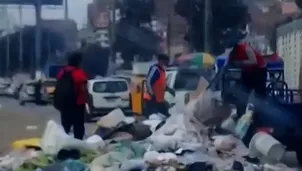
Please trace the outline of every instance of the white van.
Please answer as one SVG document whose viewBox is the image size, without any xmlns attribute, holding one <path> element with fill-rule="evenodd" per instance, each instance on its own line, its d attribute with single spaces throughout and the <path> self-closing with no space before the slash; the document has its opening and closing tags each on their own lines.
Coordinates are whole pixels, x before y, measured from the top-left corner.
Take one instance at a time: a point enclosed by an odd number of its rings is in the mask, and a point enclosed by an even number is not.
<svg viewBox="0 0 302 171">
<path fill-rule="evenodd" d="M 88 81 L 87 87 L 89 95 L 88 101 L 86 104 L 86 120 L 90 120 L 92 118 L 97 116 L 101 116 L 106 114 L 117 108 L 120 108 L 123 112 L 127 114 L 127 113 L 131 112 L 130 99 L 130 92 L 128 84 L 126 80 L 125 79 L 113 78 L 99 78 L 97 79 L 93 79 Z"/>
</svg>

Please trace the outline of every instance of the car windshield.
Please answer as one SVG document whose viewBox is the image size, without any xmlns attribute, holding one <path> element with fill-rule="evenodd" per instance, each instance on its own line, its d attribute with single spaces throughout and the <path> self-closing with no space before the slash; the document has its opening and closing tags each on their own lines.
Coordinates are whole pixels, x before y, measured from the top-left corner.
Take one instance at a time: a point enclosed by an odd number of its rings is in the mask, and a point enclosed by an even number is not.
<svg viewBox="0 0 302 171">
<path fill-rule="evenodd" d="M 124 81 L 108 81 L 110 82 L 106 81 L 108 82 L 96 82 L 93 86 L 93 91 L 99 93 L 113 93 L 124 92 L 128 90 L 128 87 L 126 82 Z"/>
<path fill-rule="evenodd" d="M 129 84 L 131 82 L 131 78 L 130 77 L 116 76 L 116 78 L 123 79 L 127 81 Z"/>
<path fill-rule="evenodd" d="M 199 81 L 200 81 L 200 75 L 199 73 L 189 72 L 179 72 L 176 76 L 176 78 L 174 86 L 174 90 L 187 90 L 192 91 L 197 89 Z"/>
</svg>

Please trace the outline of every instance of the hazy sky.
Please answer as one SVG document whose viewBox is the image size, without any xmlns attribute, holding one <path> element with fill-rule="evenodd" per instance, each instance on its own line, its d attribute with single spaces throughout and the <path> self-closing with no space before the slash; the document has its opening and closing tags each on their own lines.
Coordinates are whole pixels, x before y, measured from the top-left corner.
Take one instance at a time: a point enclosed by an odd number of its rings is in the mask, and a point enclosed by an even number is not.
<svg viewBox="0 0 302 171">
<path fill-rule="evenodd" d="M 68 0 L 69 13 L 69 17 L 77 22 L 78 26 L 78 28 L 81 28 L 85 23 L 86 25 L 87 17 L 87 4 L 91 2 L 93 0 Z M 44 6 L 42 10 L 42 18 L 45 19 L 63 19 L 64 17 L 64 7 L 62 6 Z M 35 24 L 34 8 L 31 6 L 23 6 L 22 11 L 22 23 L 26 25 L 31 25 Z M 18 6 L 11 5 L 8 10 L 11 17 L 10 17 L 13 23 L 18 25 L 20 23 L 20 19 L 18 11 Z"/>
</svg>

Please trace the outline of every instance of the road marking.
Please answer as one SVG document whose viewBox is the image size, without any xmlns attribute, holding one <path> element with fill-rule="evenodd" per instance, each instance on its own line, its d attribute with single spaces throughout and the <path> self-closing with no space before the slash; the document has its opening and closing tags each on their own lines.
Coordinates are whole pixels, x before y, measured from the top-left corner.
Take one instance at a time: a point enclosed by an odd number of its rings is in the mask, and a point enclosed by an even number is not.
<svg viewBox="0 0 302 171">
<path fill-rule="evenodd" d="M 38 126 L 32 125 L 28 125 L 27 127 L 26 125 L 26 130 L 30 131 L 33 130 L 37 130 L 38 128 Z"/>
</svg>

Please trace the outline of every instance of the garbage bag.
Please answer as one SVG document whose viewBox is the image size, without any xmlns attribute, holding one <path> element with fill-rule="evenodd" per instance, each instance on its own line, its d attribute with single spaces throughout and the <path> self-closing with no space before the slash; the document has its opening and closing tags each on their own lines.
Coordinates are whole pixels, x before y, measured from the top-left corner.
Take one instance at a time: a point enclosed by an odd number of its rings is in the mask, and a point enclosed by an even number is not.
<svg viewBox="0 0 302 171">
<path fill-rule="evenodd" d="M 17 169 L 14 170 L 21 171 L 31 171 L 37 169 L 46 167 L 54 163 L 54 159 L 49 156 L 42 154 L 39 155 L 39 156 L 29 159 L 25 160 Z"/>
<path fill-rule="evenodd" d="M 201 138 L 199 134 L 191 124 L 187 123 L 186 122 L 186 116 L 182 114 L 183 115 L 173 115 L 167 119 L 165 124 L 153 133 L 149 138 L 152 144 L 152 147 L 157 150 L 163 150 L 172 149 L 176 150 L 179 148 L 190 149 L 190 151 L 193 146 L 195 150 L 195 145 L 197 143 L 201 145 Z M 185 148 L 183 144 L 187 144 Z M 190 144 L 195 144 L 193 145 L 191 146 Z"/>
<path fill-rule="evenodd" d="M 106 170 L 111 167 L 118 166 L 125 162 L 129 160 L 123 153 L 119 152 L 117 152 L 113 151 L 101 156 L 94 159 L 90 165 L 90 167 L 91 171 L 95 171 Z M 100 169 L 101 170 L 96 170 L 96 169 Z"/>
<path fill-rule="evenodd" d="M 158 120 L 146 120 L 142 122 L 143 124 L 149 126 L 151 131 L 154 132 L 155 131 L 157 126 L 162 122 L 164 121 Z"/>
<path fill-rule="evenodd" d="M 27 139 L 23 139 L 15 141 L 11 144 L 13 150 L 19 150 L 23 148 L 27 148 L 40 149 L 40 138 L 31 138 Z"/>
<path fill-rule="evenodd" d="M 149 120 L 164 120 L 166 117 L 163 115 L 159 113 L 157 114 L 152 114 L 149 116 Z"/>
<path fill-rule="evenodd" d="M 89 171 L 89 167 L 88 167 L 83 163 L 81 161 L 75 160 L 67 160 L 63 162 L 58 162 L 43 168 L 42 167 L 40 171 Z M 100 171 L 102 170 L 97 170 Z"/>
<path fill-rule="evenodd" d="M 206 88 L 209 83 L 204 79 L 203 78 L 203 83 L 204 85 L 200 91 L 198 98 L 194 99 L 193 99 L 187 104 L 185 112 L 185 116 L 187 117 L 187 124 L 192 125 L 193 125 L 198 132 L 205 132 L 205 129 L 210 126 L 215 126 L 220 123 L 218 122 L 222 119 L 219 115 L 215 115 L 215 111 L 214 110 L 216 107 L 216 101 L 220 100 L 220 93 L 218 92 L 213 91 L 210 89 L 206 89 Z"/>
<path fill-rule="evenodd" d="M 10 170 L 9 169 L 15 170 L 21 166 L 24 162 L 25 161 L 32 158 L 37 156 L 38 155 L 37 152 L 36 152 L 32 150 L 17 150 L 19 151 L 14 151 L 5 156 L 0 159 L 0 168 L 6 169 Z"/>
<path fill-rule="evenodd" d="M 91 136 L 86 139 L 86 141 L 87 143 L 96 145 L 105 146 L 105 142 L 103 140 L 99 135 L 95 135 L 95 134 Z"/>
<path fill-rule="evenodd" d="M 132 159 L 127 161 L 123 163 L 122 162 L 121 168 L 120 166 L 121 171 L 125 171 L 140 170 L 147 170 L 147 166 L 143 159 Z"/>
<path fill-rule="evenodd" d="M 41 140 L 41 147 L 44 153 L 47 154 L 51 155 L 55 155 L 62 149 L 68 149 L 89 150 L 96 150 L 99 148 L 103 147 L 104 143 L 104 142 L 93 143 L 91 144 L 81 140 L 76 139 L 66 134 L 62 127 L 58 125 L 55 121 L 49 120 L 51 121 L 48 121 L 47 125 Z"/>
<path fill-rule="evenodd" d="M 39 169 L 35 170 L 37 171 L 39 170 L 42 171 L 66 171 L 65 166 L 63 163 L 54 163 L 56 164 L 52 164 L 46 167 Z"/>
<path fill-rule="evenodd" d="M 215 117 L 214 114 L 215 103 L 214 102 L 215 92 L 214 92 L 210 90 L 205 90 L 199 97 L 196 101 L 195 108 L 194 106 L 193 116 L 196 120 L 197 121 L 203 124 L 204 124 L 212 118 Z"/>
<path fill-rule="evenodd" d="M 106 115 L 102 117 L 98 120 L 97 125 L 102 127 L 109 128 L 113 128 L 117 127 L 120 123 L 125 121 L 126 119 L 125 115 L 124 114 L 121 109 L 117 108 L 119 109 L 116 109 L 112 111 Z"/>
<path fill-rule="evenodd" d="M 156 151 L 150 151 L 145 153 L 143 158 L 146 163 L 157 165 L 165 164 L 178 163 L 178 160 L 176 155 L 172 153 L 159 153 Z"/>
<path fill-rule="evenodd" d="M 121 153 L 125 156 L 130 159 L 135 158 L 142 158 L 145 152 L 146 152 L 145 147 L 144 145 L 137 143 L 139 142 L 125 141 L 121 141 L 121 142 L 114 144 L 113 144 L 109 147 L 108 148 L 112 151 L 120 152 Z"/>
<path fill-rule="evenodd" d="M 67 160 L 63 162 L 65 166 L 65 168 L 69 171 L 89 171 L 89 169 L 86 164 L 85 164 L 78 160 Z"/>
</svg>

